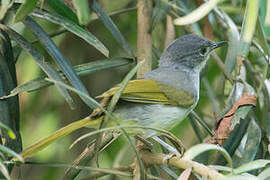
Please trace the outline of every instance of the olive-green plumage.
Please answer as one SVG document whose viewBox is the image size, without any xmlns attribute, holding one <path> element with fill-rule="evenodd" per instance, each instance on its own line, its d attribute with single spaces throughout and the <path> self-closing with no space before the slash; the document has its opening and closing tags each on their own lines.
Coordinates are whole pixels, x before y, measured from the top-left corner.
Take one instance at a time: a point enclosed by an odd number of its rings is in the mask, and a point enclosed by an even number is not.
<svg viewBox="0 0 270 180">
<path fill-rule="evenodd" d="M 159 61 L 159 67 L 143 76 L 129 82 L 127 86 L 122 94 L 113 114 L 119 120 L 121 124 L 130 124 L 164 129 L 169 130 L 184 119 L 196 105 L 199 99 L 200 72 L 205 65 L 209 56 L 209 53 L 214 49 L 224 44 L 224 42 L 214 43 L 202 37 L 195 35 L 184 35 L 173 42 L 166 48 Z M 97 109 L 90 115 L 90 117 L 73 123 L 59 130 L 52 135 L 39 142 L 25 150 L 21 155 L 27 157 L 37 150 L 43 148 L 49 144 L 79 128 L 86 126 L 96 127 L 101 120 L 103 115 L 101 111 Z M 144 129 L 127 129 L 128 132 L 132 134 L 141 133 L 148 137 L 157 135 L 156 131 Z M 119 87 L 117 86 L 99 96 L 99 98 L 103 98 L 103 104 L 105 107 L 107 103 L 112 95 L 116 92 Z"/>
</svg>

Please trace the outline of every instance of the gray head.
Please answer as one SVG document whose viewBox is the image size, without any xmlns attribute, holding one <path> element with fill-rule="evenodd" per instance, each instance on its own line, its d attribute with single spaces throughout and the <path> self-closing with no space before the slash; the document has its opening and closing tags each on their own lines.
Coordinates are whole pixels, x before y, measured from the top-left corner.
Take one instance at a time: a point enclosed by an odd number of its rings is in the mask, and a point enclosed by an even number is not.
<svg viewBox="0 0 270 180">
<path fill-rule="evenodd" d="M 205 65 L 210 53 L 212 50 L 225 44 L 227 42 L 219 42 L 215 43 L 207 39 L 197 35 L 193 34 L 188 34 L 190 35 L 185 35 L 177 39 L 170 44 L 162 55 L 159 62 L 159 67 L 169 67 L 173 66 L 178 68 L 179 66 L 184 67 L 191 68 L 195 68 L 201 70 Z"/>
</svg>

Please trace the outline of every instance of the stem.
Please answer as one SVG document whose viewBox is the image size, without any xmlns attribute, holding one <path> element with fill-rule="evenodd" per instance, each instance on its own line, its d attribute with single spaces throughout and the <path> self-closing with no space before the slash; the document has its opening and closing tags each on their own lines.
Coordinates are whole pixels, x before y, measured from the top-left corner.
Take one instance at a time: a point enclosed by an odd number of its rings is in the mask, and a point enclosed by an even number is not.
<svg viewBox="0 0 270 180">
<path fill-rule="evenodd" d="M 141 76 L 151 71 L 152 67 L 152 39 L 151 35 L 149 31 L 151 26 L 152 14 L 152 1 L 150 0 L 138 0 L 138 5 L 137 3 L 138 11 L 137 9 L 138 23 L 138 33 L 137 48 L 137 52 L 138 60 L 137 58 L 138 64 L 140 61 L 144 61 L 144 62 L 137 72 L 137 77 Z"/>
</svg>

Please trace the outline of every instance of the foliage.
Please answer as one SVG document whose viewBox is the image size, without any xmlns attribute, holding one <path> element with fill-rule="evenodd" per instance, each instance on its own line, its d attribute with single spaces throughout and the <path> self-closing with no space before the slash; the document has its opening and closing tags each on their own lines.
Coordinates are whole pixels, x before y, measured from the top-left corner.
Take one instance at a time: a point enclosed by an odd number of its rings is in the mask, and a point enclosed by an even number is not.
<svg viewBox="0 0 270 180">
<path fill-rule="evenodd" d="M 0 126 L 1 130 L 0 161 L 0 169 L 3 178 L 9 179 L 12 169 L 14 178 L 25 179 L 30 176 L 34 179 L 73 179 L 80 177 L 87 179 L 110 177 L 121 179 L 187 179 L 191 177 L 197 179 L 269 179 L 270 101 L 269 60 L 270 22 L 269 13 L 270 1 L 264 0 L 231 1 L 223 0 L 194 1 L 184 0 L 120 0 L 116 1 L 102 0 L 55 0 L 37 1 L 26 0 L 21 3 L 10 0 L 2 0 L 0 10 L 0 47 Z M 170 132 L 152 128 L 163 135 L 156 139 L 140 139 L 136 146 L 133 138 L 124 131 L 128 128 L 151 128 L 118 124 L 114 127 L 104 127 L 108 123 L 115 120 L 112 114 L 114 108 L 126 85 L 139 68 L 139 74 L 144 73 L 144 65 L 151 62 L 154 69 L 162 51 L 173 39 L 188 33 L 196 33 L 214 41 L 228 41 L 228 46 L 212 53 L 208 66 L 201 75 L 201 89 L 200 100 L 195 110 Z M 88 121 L 87 113 L 99 106 L 98 113 L 103 112 L 107 115 L 99 129 L 92 131 L 81 129 L 75 135 L 76 139 L 69 149 L 70 141 L 75 140 L 68 135 Z M 108 104 L 108 108 L 103 109 L 104 102 L 98 103 L 93 97 L 117 83 L 121 82 L 117 91 Z M 139 148 L 142 142 L 150 147 L 151 151 Z M 42 150 L 48 146 L 53 147 L 50 151 Z M 136 60 L 145 62 L 134 65 Z M 75 120 L 85 116 L 82 122 Z M 56 89 L 44 88 L 55 85 Z M 34 167 L 37 171 L 27 171 Z M 177 155 L 169 156 L 172 151 Z M 47 166 L 46 171 L 40 166 Z M 58 140 L 64 137 L 66 141 Z M 85 75 L 81 79 L 77 76 Z M 67 119 L 61 123 L 60 119 Z M 25 161 L 29 157 L 34 159 Z M 82 61 L 86 57 L 87 62 Z"/>
</svg>

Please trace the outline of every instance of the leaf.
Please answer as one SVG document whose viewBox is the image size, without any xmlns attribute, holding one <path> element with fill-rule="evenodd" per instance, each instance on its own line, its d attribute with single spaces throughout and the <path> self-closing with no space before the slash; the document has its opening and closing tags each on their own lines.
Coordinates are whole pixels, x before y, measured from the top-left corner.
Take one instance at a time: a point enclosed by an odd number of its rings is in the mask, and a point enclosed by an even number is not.
<svg viewBox="0 0 270 180">
<path fill-rule="evenodd" d="M 224 143 L 234 129 L 236 125 L 240 123 L 240 119 L 245 119 L 245 118 L 252 107 L 256 105 L 256 96 L 252 95 L 247 95 L 249 94 L 244 93 L 242 97 L 237 101 L 234 104 L 230 110 L 218 121 L 218 125 L 216 131 L 215 129 L 215 134 L 211 139 L 209 142 L 213 143 L 217 143 L 221 145 Z"/>
<path fill-rule="evenodd" d="M 187 15 L 183 17 L 180 17 L 174 20 L 174 24 L 179 26 L 188 25 L 194 23 L 198 21 L 207 15 L 217 4 L 220 0 L 208 0 L 210 1 L 206 2 L 193 11 Z"/>
<path fill-rule="evenodd" d="M 228 33 L 228 49 L 225 60 L 225 65 L 227 72 L 232 73 L 233 69 L 235 68 L 237 57 L 237 50 L 238 44 L 240 37 L 240 35 L 238 29 L 236 25 L 230 17 L 225 13 L 223 13 L 224 19 L 226 23 L 228 26 L 227 35 Z"/>
<path fill-rule="evenodd" d="M 220 179 L 221 180 L 261 180 L 255 176 L 248 174 L 243 174 L 241 175 L 229 175 L 224 178 Z"/>
<path fill-rule="evenodd" d="M 2 174 L 3 174 L 6 179 L 11 180 L 7 167 L 1 162 L 0 163 L 0 170 Z"/>
<path fill-rule="evenodd" d="M 134 59 L 135 59 L 135 56 L 129 45 L 122 34 L 121 33 L 110 17 L 106 14 L 100 5 L 96 0 L 94 0 L 92 6 L 91 6 L 93 10 L 97 13 L 104 24 L 111 33 L 116 40 L 127 53 Z"/>
<path fill-rule="evenodd" d="M 170 9 L 170 6 L 168 4 L 168 0 L 157 0 L 155 6 L 153 10 L 152 16 L 152 20 L 150 30 L 148 31 L 152 32 L 152 31 L 157 24 L 165 18 L 168 13 Z"/>
<path fill-rule="evenodd" d="M 39 0 L 25 0 L 24 2 L 17 11 L 15 15 L 15 23 L 19 22 L 25 19 L 25 17 L 31 13 L 35 8 L 36 7 Z"/>
<path fill-rule="evenodd" d="M 246 9 L 243 23 L 242 24 L 242 30 L 239 44 L 238 51 L 238 56 L 239 56 L 237 60 L 238 64 L 241 65 L 242 58 L 248 57 L 247 56 L 249 52 L 250 43 L 251 43 L 255 30 L 257 18 L 258 18 L 259 4 L 259 0 L 248 0 L 246 5 Z"/>
<path fill-rule="evenodd" d="M 235 169 L 234 170 L 233 172 L 236 174 L 240 174 L 242 173 L 251 171 L 263 168 L 268 164 L 270 163 L 270 160 L 260 159 L 258 160 L 256 160 L 246 163 Z"/>
<path fill-rule="evenodd" d="M 15 133 L 12 131 L 13 130 L 1 122 L 0 123 L 0 128 L 5 131 L 6 131 L 9 136 L 11 139 L 15 139 L 16 137 Z"/>
<path fill-rule="evenodd" d="M 63 2 L 62 0 L 46 0 L 46 3 L 54 10 L 59 14 L 62 16 L 63 16 L 77 24 L 79 24 L 76 14 L 64 3 Z"/>
<path fill-rule="evenodd" d="M 50 64 L 43 59 L 45 59 L 43 55 L 38 51 L 37 51 L 35 47 L 23 37 L 19 34 L 13 30 L 6 26 L 2 24 L 0 24 L 0 29 L 4 30 L 5 32 L 9 34 L 9 36 L 17 42 L 24 50 L 30 54 L 40 67 L 50 78 L 60 81 L 62 81 L 62 79 L 61 77 L 51 64 Z M 57 87 L 60 92 L 66 100 L 70 106 L 74 108 L 74 104 L 73 101 L 67 91 L 67 90 L 57 85 Z"/>
<path fill-rule="evenodd" d="M 53 13 L 52 12 L 48 13 L 44 11 L 39 10 L 35 10 L 32 14 L 33 16 L 47 20 L 51 22 L 59 25 L 63 27 L 72 33 L 78 36 L 94 47 L 103 54 L 107 57 L 109 56 L 109 51 L 95 36 L 78 25 L 70 20 L 64 17 L 57 14 Z"/>
<path fill-rule="evenodd" d="M 192 168 L 188 168 L 186 169 L 185 169 L 177 179 L 178 180 L 188 180 L 191 174 Z"/>
<path fill-rule="evenodd" d="M 46 32 L 32 19 L 28 16 L 23 22 L 26 26 L 26 27 L 30 29 L 48 52 L 62 71 L 73 86 L 80 91 L 85 92 L 83 93 L 88 94 L 87 90 L 86 89 L 76 74 L 71 67 L 71 66 L 68 61 L 64 56 L 59 50 L 54 43 L 50 38 Z M 81 98 L 89 107 L 93 109 L 95 108 L 85 97 L 81 96 L 80 95 Z"/>
<path fill-rule="evenodd" d="M 117 67 L 121 66 L 126 65 L 133 62 L 133 60 L 132 59 L 124 58 L 113 58 L 111 59 L 105 59 L 92 62 L 78 65 L 73 67 L 77 75 L 82 76 L 84 76 L 97 71 L 109 68 Z M 54 84 L 50 82 L 45 80 L 46 76 L 44 76 L 29 81 L 18 86 L 12 90 L 10 94 L 6 96 L 0 97 L 0 99 L 3 99 L 11 97 L 23 92 L 28 91 L 26 92 L 30 92 L 49 86 Z M 65 80 L 67 78 L 61 72 L 60 74 Z"/>
<path fill-rule="evenodd" d="M 9 148 L 6 147 L 2 145 L 0 145 L 0 151 L 9 155 L 13 157 L 18 159 L 20 162 L 24 162 L 24 159 L 18 154 Z"/>
<path fill-rule="evenodd" d="M 0 20 L 2 20 L 5 16 L 5 15 L 10 7 L 11 7 L 14 2 L 13 0 L 1 0 L 0 13 Z"/>
<path fill-rule="evenodd" d="M 254 119 L 249 123 L 249 126 L 246 133 L 246 134 L 243 138 L 240 144 L 240 145 L 234 155 L 233 158 L 234 165 L 237 167 L 243 164 L 251 161 L 254 160 L 260 145 L 261 139 L 262 136 L 260 127 L 258 125 Z"/>
<path fill-rule="evenodd" d="M 76 10 L 78 19 L 80 24 L 83 25 L 87 25 L 90 21 L 90 12 L 88 2 L 88 0 L 72 0 L 74 6 Z"/>
<path fill-rule="evenodd" d="M 259 179 L 264 180 L 268 180 L 270 177 L 270 167 L 269 167 L 265 169 L 261 172 L 260 173 L 258 176 Z"/>
<path fill-rule="evenodd" d="M 233 166 L 231 157 L 230 156 L 227 151 L 223 148 L 217 145 L 210 144 L 206 144 L 206 143 L 204 144 L 198 144 L 194 146 L 193 146 L 185 152 L 183 158 L 186 159 L 191 160 L 195 158 L 197 156 L 205 152 L 215 150 L 220 152 L 224 157 L 227 161 L 230 167 L 232 167 Z"/>
</svg>

